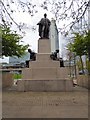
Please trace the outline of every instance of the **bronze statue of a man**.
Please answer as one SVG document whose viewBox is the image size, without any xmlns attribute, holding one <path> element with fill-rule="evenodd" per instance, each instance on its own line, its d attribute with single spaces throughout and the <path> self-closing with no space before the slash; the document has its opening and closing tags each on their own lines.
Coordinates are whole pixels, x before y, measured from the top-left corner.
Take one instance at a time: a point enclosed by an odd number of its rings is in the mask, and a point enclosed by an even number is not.
<svg viewBox="0 0 90 120">
<path fill-rule="evenodd" d="M 47 16 L 46 12 L 44 15 L 44 19 L 43 17 L 39 22 L 39 23 L 36 24 L 39 25 L 39 36 L 42 38 L 40 39 L 45 38 L 49 39 L 49 30 L 51 22 L 50 21 L 47 17 Z"/>
</svg>

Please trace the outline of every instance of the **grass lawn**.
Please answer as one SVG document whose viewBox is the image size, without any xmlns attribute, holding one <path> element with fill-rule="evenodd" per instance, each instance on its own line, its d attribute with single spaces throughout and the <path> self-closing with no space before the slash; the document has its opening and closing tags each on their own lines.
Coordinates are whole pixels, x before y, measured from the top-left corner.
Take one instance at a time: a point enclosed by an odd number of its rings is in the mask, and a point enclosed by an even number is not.
<svg viewBox="0 0 90 120">
<path fill-rule="evenodd" d="M 21 79 L 22 78 L 22 74 L 14 74 L 14 79 Z"/>
</svg>

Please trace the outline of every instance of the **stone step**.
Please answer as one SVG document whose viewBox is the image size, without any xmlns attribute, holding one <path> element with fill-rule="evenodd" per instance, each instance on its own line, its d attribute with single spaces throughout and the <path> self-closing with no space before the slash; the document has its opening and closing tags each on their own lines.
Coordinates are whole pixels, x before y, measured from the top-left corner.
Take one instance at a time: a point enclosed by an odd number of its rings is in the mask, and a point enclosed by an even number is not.
<svg viewBox="0 0 90 120">
<path fill-rule="evenodd" d="M 47 79 L 47 80 L 56 79 L 63 78 L 61 79 L 68 78 L 68 70 L 65 68 L 61 68 L 51 67 L 53 68 L 49 67 L 43 67 L 45 68 L 40 67 L 42 68 L 38 67 L 40 68 L 29 68 L 23 69 L 22 74 L 22 79 L 31 79 L 31 80 L 35 79 L 39 80 L 40 78 L 40 80 Z"/>
<path fill-rule="evenodd" d="M 50 92 L 48 91 L 54 91 L 52 92 L 57 91 L 65 91 L 63 92 L 68 91 L 73 91 L 73 84 L 72 80 L 68 79 L 63 79 L 59 80 L 18 80 L 17 83 L 17 90 L 20 91 L 40 91 L 41 92 L 46 91 Z"/>
<path fill-rule="evenodd" d="M 52 61 L 50 57 L 50 54 L 52 53 L 43 53 L 45 54 L 41 53 L 37 53 L 36 56 L 36 61 L 44 61 L 42 62 L 47 61 Z"/>
<path fill-rule="evenodd" d="M 38 67 L 36 68 L 43 67 L 43 68 L 46 67 L 52 67 L 50 68 L 55 67 L 60 67 L 60 62 L 58 61 L 30 61 L 29 64 L 30 69 L 31 68 L 35 68 Z"/>
</svg>

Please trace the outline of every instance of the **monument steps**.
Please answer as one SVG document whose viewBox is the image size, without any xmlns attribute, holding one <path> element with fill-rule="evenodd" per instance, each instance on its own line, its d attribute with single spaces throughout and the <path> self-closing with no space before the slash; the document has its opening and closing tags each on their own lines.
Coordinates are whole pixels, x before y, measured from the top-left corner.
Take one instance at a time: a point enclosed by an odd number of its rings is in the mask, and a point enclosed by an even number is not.
<svg viewBox="0 0 90 120">
<path fill-rule="evenodd" d="M 73 85 L 72 80 L 68 79 L 62 79 L 56 80 L 58 79 L 54 80 L 22 80 L 20 81 L 19 79 L 18 83 L 20 87 L 18 87 L 18 91 L 25 91 L 23 92 L 28 91 L 36 91 L 34 92 L 39 91 L 39 92 L 44 91 L 42 92 L 46 91 L 52 92 L 55 91 L 53 92 L 58 91 L 56 92 L 62 91 L 63 92 L 68 91 L 72 91 L 73 89 L 72 83 Z"/>
<path fill-rule="evenodd" d="M 30 61 L 29 66 L 29 68 L 24 68 L 22 71 L 22 80 L 18 80 L 17 83 L 17 90 L 20 91 L 43 91 L 41 92 L 46 91 L 72 91 L 73 89 L 73 85 L 72 81 L 69 77 L 68 75 L 69 73 L 68 69 L 65 67 L 60 67 L 60 63 L 59 61 L 55 61 L 50 58 L 51 51 L 50 40 L 48 39 L 39 39 L 38 42 L 38 53 L 36 55 L 36 61 Z"/>
<path fill-rule="evenodd" d="M 67 78 L 68 76 L 68 70 L 66 68 L 54 67 L 37 67 L 39 68 L 35 67 L 37 68 L 27 68 L 22 71 L 22 79 L 28 79 L 26 78 L 35 79 L 43 79 L 41 80 L 46 79 L 50 79 L 55 78 L 53 79 L 60 78 Z"/>
<path fill-rule="evenodd" d="M 37 68 L 35 67 L 39 68 L 43 67 L 42 68 L 46 67 L 44 68 L 48 67 L 52 68 L 53 67 L 57 67 L 55 68 L 60 67 L 60 62 L 58 61 L 31 61 L 29 64 L 30 68 Z"/>
<path fill-rule="evenodd" d="M 46 62 L 51 62 L 50 53 L 44 53 L 46 54 L 42 53 L 38 53 L 36 56 L 36 60 L 40 62 L 43 61 L 43 62 L 48 61 Z"/>
</svg>

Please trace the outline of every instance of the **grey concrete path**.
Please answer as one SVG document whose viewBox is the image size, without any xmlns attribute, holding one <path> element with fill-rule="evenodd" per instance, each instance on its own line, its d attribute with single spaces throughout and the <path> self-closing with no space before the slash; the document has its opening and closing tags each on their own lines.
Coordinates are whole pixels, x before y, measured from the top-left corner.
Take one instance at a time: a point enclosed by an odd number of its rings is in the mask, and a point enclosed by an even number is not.
<svg viewBox="0 0 90 120">
<path fill-rule="evenodd" d="M 7 90 L 3 91 L 2 104 L 2 112 L 3 118 L 88 118 L 88 90 L 83 88 L 77 87 L 75 87 L 73 92 L 18 92 L 14 90 Z"/>
</svg>

